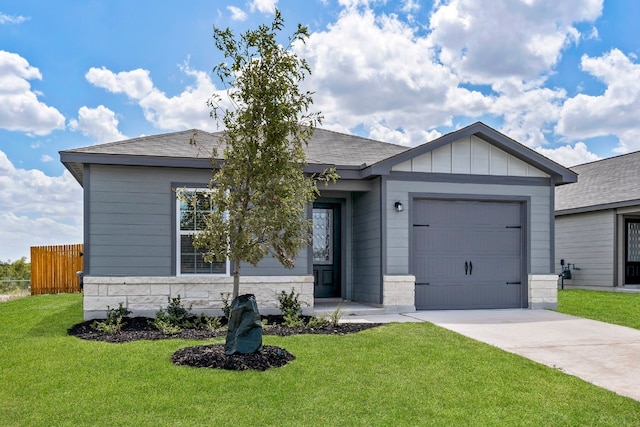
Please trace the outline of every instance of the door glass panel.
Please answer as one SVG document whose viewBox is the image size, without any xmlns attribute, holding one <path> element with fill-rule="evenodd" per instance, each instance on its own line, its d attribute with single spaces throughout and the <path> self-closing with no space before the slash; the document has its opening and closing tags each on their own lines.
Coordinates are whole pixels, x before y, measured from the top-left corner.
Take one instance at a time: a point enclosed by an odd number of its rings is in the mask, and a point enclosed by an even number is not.
<svg viewBox="0 0 640 427">
<path fill-rule="evenodd" d="M 640 222 L 628 222 L 627 227 L 627 262 L 640 262 Z"/>
<path fill-rule="evenodd" d="M 333 264 L 333 213 L 332 209 L 318 208 L 313 208 L 313 262 L 316 264 Z"/>
</svg>

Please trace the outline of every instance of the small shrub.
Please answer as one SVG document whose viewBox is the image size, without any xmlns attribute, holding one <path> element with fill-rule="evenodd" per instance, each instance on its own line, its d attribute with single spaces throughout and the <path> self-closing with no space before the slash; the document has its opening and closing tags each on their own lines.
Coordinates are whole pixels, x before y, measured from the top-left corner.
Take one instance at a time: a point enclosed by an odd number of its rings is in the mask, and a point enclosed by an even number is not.
<svg viewBox="0 0 640 427">
<path fill-rule="evenodd" d="M 168 304 L 166 309 L 159 309 L 156 313 L 156 319 L 152 322 L 155 327 L 166 334 L 174 334 L 180 332 L 183 328 L 192 326 L 191 319 L 193 319 L 193 315 L 191 313 L 191 305 L 189 308 L 185 308 L 182 304 L 180 294 L 179 296 L 172 298 L 168 296 Z"/>
<path fill-rule="evenodd" d="M 178 325 L 184 325 L 188 322 L 190 317 L 192 317 L 191 310 L 192 306 L 190 304 L 189 308 L 185 308 L 182 304 L 180 294 L 176 297 L 172 298 L 168 297 L 168 305 L 166 309 L 166 313 L 171 322 Z"/>
<path fill-rule="evenodd" d="M 308 329 L 320 329 L 324 327 L 331 322 L 327 319 L 314 316 L 308 320 L 306 327 Z"/>
<path fill-rule="evenodd" d="M 299 296 L 292 287 L 291 293 L 287 294 L 283 289 L 277 297 L 279 302 L 280 310 L 283 316 L 292 318 L 295 317 L 300 317 L 302 314 L 301 305 L 298 299 Z"/>
<path fill-rule="evenodd" d="M 103 321 L 96 321 L 92 323 L 91 327 L 94 329 L 104 333 L 111 334 L 121 333 L 122 326 L 124 325 L 123 319 L 129 315 L 132 312 L 126 308 L 121 301 L 117 309 L 113 309 L 107 306 L 107 318 Z"/>
<path fill-rule="evenodd" d="M 162 332 L 167 335 L 173 335 L 181 332 L 182 328 L 179 326 L 172 323 L 165 318 L 155 317 L 157 318 L 153 321 L 153 325 Z"/>
<path fill-rule="evenodd" d="M 210 317 L 202 314 L 195 318 L 193 322 L 193 326 L 198 329 L 204 329 L 213 332 L 222 329 L 222 323 L 220 317 L 214 316 Z"/>
<path fill-rule="evenodd" d="M 340 303 L 328 318 L 329 323 L 334 327 L 338 325 L 341 318 L 342 318 L 342 314 L 341 309 L 342 303 Z"/>
<path fill-rule="evenodd" d="M 230 293 L 220 293 L 221 298 L 223 306 L 223 310 L 224 316 L 228 319 L 230 318 L 231 306 L 229 302 L 231 295 Z"/>
<path fill-rule="evenodd" d="M 290 313 L 289 314 L 285 314 L 283 317 L 283 325 L 287 327 L 305 327 L 304 322 L 302 318 L 298 315 L 297 315 Z"/>
<path fill-rule="evenodd" d="M 263 330 L 270 329 L 276 326 L 274 325 L 276 324 L 269 324 L 269 323 L 268 319 L 262 319 L 261 322 Z"/>
</svg>

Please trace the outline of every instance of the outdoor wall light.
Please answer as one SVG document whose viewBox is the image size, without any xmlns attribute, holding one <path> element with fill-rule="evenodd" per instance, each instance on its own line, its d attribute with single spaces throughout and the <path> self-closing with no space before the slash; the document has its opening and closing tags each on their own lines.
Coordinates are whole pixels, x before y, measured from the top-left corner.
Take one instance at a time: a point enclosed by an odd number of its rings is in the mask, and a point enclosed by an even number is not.
<svg viewBox="0 0 640 427">
<path fill-rule="evenodd" d="M 402 203 L 400 202 L 395 202 L 394 207 L 397 213 L 398 212 L 402 212 L 404 209 L 404 207 Z"/>
</svg>

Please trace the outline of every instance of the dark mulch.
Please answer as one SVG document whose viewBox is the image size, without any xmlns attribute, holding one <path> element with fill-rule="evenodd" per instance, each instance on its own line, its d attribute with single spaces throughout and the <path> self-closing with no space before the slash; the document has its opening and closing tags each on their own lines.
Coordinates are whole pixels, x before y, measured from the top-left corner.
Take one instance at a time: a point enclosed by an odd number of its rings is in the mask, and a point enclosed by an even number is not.
<svg viewBox="0 0 640 427">
<path fill-rule="evenodd" d="M 276 346 L 262 346 L 261 350 L 256 353 L 250 354 L 243 354 L 225 355 L 224 344 L 213 344 L 204 346 L 190 347 L 181 349 L 175 352 L 172 357 L 172 362 L 177 365 L 182 365 L 195 367 L 225 369 L 226 370 L 255 370 L 264 371 L 273 367 L 280 367 L 295 359 L 293 355 L 286 350 Z"/>
<path fill-rule="evenodd" d="M 224 344 L 208 345 L 184 348 L 178 351 L 173 355 L 172 360 L 175 364 L 192 366 L 233 370 L 245 370 L 252 369 L 262 371 L 272 367 L 279 367 L 296 358 L 284 349 L 274 346 L 263 346 L 259 352 L 252 354 L 239 354 L 228 356 L 224 353 Z M 95 320 L 82 322 L 68 329 L 68 334 L 81 339 L 117 343 L 121 343 L 140 340 L 183 339 L 208 339 L 226 336 L 226 330 L 211 331 L 204 329 L 187 328 L 176 334 L 165 334 L 154 327 L 152 323 L 153 319 L 143 317 L 125 318 L 121 333 L 107 334 L 96 330 L 91 327 Z M 263 329 L 263 335 L 290 336 L 300 334 L 335 334 L 342 335 L 360 332 L 380 325 L 376 323 L 341 323 L 337 325 L 327 325 L 320 328 L 288 327 L 282 324 L 282 316 L 261 316 L 268 321 L 268 326 Z M 307 323 L 309 318 L 302 318 Z"/>
</svg>

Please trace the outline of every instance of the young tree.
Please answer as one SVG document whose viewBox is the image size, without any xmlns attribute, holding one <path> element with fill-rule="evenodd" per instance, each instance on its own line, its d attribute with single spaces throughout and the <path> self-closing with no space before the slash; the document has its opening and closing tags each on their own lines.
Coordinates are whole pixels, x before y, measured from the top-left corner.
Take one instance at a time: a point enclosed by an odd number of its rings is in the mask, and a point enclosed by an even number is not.
<svg viewBox="0 0 640 427">
<path fill-rule="evenodd" d="M 296 255 L 310 242 L 311 223 L 306 214 L 307 207 L 318 194 L 317 181 L 336 180 L 335 170 L 328 171 L 318 176 L 306 176 L 303 169 L 306 163 L 304 148 L 321 118 L 319 113 L 309 111 L 312 101 L 312 93 L 299 91 L 299 83 L 312 72 L 306 61 L 291 51 L 293 42 L 304 42 L 308 35 L 307 28 L 299 25 L 284 47 L 278 44 L 277 33 L 283 29 L 284 22 L 280 12 L 276 10 L 272 26 L 262 25 L 256 30 L 249 30 L 237 39 L 230 29 L 222 30 L 214 28 L 215 46 L 223 52 L 227 61 L 215 66 L 214 71 L 226 86 L 233 109 L 223 108 L 219 98 L 214 97 L 209 101 L 213 118 L 220 119 L 225 129 L 223 159 L 219 169 L 214 170 L 210 185 L 211 205 L 216 208 L 205 217 L 203 230 L 194 237 L 194 245 L 203 251 L 206 262 L 228 259 L 233 262 L 233 298 L 238 297 L 241 265 L 245 262 L 255 265 L 267 255 L 272 255 L 286 267 L 293 268 Z"/>
</svg>

